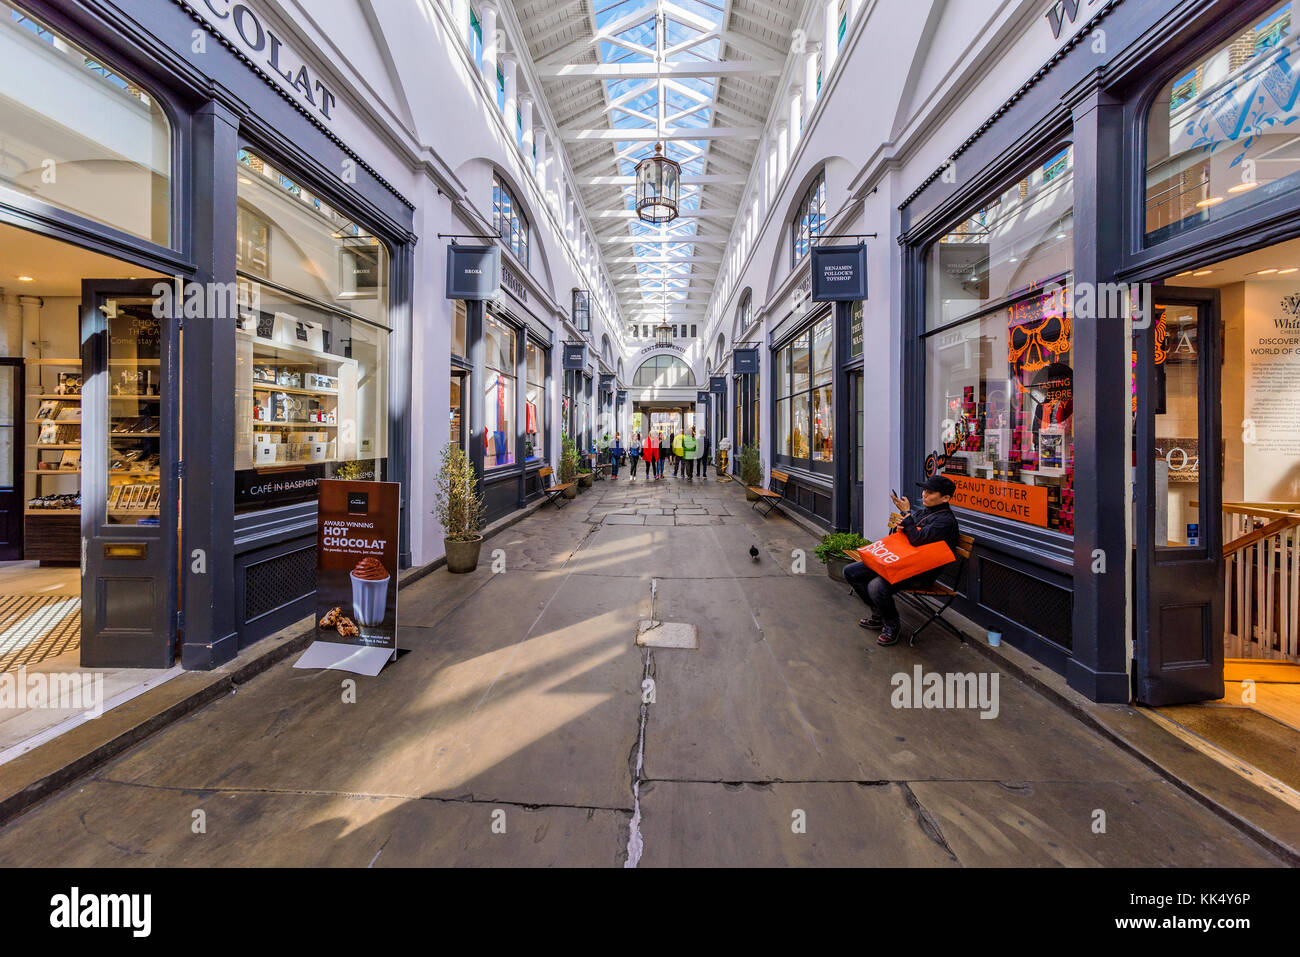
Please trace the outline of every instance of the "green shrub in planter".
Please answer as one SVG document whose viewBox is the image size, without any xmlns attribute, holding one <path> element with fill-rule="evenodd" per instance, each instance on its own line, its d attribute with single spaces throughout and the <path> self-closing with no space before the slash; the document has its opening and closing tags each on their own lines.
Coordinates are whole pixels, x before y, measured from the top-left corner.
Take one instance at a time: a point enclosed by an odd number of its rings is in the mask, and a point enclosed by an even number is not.
<svg viewBox="0 0 1300 957">
<path fill-rule="evenodd" d="M 842 553 L 847 549 L 856 549 L 867 546 L 871 542 L 859 534 L 854 532 L 846 533 L 833 533 L 825 535 L 819 545 L 815 547 L 814 552 L 818 559 L 825 565 L 831 558 L 848 560 Z"/>
</svg>

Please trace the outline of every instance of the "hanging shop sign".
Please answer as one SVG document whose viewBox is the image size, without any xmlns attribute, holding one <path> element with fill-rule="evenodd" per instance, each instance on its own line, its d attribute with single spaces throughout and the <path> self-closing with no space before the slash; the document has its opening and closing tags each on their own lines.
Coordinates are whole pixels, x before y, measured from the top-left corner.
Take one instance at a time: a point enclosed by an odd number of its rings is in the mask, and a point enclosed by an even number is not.
<svg viewBox="0 0 1300 957">
<path fill-rule="evenodd" d="M 714 394 L 722 395 L 726 395 L 727 380 L 726 376 L 711 376 L 709 382 L 709 391 Z"/>
<path fill-rule="evenodd" d="M 451 243 L 448 248 L 446 298 L 465 300 L 491 300 L 500 296 L 501 282 L 500 249 L 496 246 L 470 246 Z"/>
<path fill-rule="evenodd" d="M 602 392 L 613 392 L 615 387 L 615 376 L 612 374 L 602 374 L 600 376 L 600 382 L 599 387 Z"/>
<path fill-rule="evenodd" d="M 818 302 L 833 302 L 862 300 L 867 298 L 867 267 L 865 242 L 850 246 L 814 246 L 811 251 L 811 300 Z"/>
<path fill-rule="evenodd" d="M 621 406 L 625 404 L 627 396 L 627 390 L 618 390 L 616 399 L 617 405 Z"/>
<path fill-rule="evenodd" d="M 586 363 L 586 343 L 564 343 L 562 357 L 562 366 L 564 370 L 583 371 Z"/>
<path fill-rule="evenodd" d="M 733 372 L 738 375 L 759 375 L 759 351 L 757 347 L 750 348 L 737 348 L 733 354 Z"/>
<path fill-rule="evenodd" d="M 333 668 L 374 676 L 396 655 L 397 613 L 397 576 L 400 506 L 400 483 L 332 480 L 319 481 L 316 599 L 316 641 L 294 665 L 298 668 Z"/>
<path fill-rule="evenodd" d="M 697 403 L 707 405 L 709 401 L 711 392 L 707 391 L 697 391 Z"/>
<path fill-rule="evenodd" d="M 864 308 L 862 302 L 858 301 L 853 304 L 850 317 L 849 354 L 850 359 L 860 358 L 863 354 L 863 324 Z"/>
<path fill-rule="evenodd" d="M 253 66 L 303 108 L 327 121 L 334 120 L 331 112 L 337 102 L 336 96 L 297 53 L 246 3 L 232 3 L 228 0 L 205 0 L 187 5 L 189 9 L 245 55 Z"/>
</svg>

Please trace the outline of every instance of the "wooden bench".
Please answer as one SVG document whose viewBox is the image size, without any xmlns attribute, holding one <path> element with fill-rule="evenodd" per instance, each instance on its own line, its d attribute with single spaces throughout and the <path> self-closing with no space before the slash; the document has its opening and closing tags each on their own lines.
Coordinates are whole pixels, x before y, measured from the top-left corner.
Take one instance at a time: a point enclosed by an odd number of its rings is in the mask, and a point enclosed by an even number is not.
<svg viewBox="0 0 1300 957">
<path fill-rule="evenodd" d="M 920 627 L 912 631 L 909 640 L 909 646 L 914 646 L 919 634 L 932 624 L 937 622 L 964 643 L 965 636 L 942 617 L 957 596 L 957 590 L 937 580 L 929 586 L 895 592 L 895 598 L 902 599 L 928 617 Z M 974 540 L 971 535 L 960 534 L 958 547 L 954 549 L 955 561 L 952 566 L 955 570 L 953 581 L 954 585 L 959 585 L 973 548 Z M 846 549 L 842 552 L 854 562 L 862 561 L 855 551 Z"/>
<path fill-rule="evenodd" d="M 611 472 L 612 466 L 609 462 L 595 464 L 593 468 L 594 480 L 604 480 L 606 475 Z"/>
<path fill-rule="evenodd" d="M 567 502 L 563 495 L 565 490 L 574 486 L 574 482 L 562 483 L 554 483 L 549 481 L 554 473 L 553 469 L 547 465 L 538 470 L 539 479 L 542 483 L 542 490 L 548 500 L 558 509 L 563 507 Z"/>
<path fill-rule="evenodd" d="M 776 504 L 784 498 L 784 491 L 789 478 L 789 474 L 775 469 L 771 469 L 768 488 L 747 487 L 748 491 L 758 496 L 757 500 L 753 502 L 752 506 L 756 511 L 761 504 L 766 507 L 762 513 L 765 517 Z"/>
</svg>

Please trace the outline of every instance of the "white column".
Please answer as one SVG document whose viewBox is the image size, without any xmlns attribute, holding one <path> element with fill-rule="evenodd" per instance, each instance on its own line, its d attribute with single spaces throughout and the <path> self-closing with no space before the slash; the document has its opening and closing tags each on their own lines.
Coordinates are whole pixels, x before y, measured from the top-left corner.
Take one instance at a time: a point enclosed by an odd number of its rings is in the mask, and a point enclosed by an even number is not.
<svg viewBox="0 0 1300 957">
<path fill-rule="evenodd" d="M 521 146 L 523 153 L 526 167 L 534 171 L 534 107 L 532 95 L 522 94 L 519 98 L 519 107 L 522 124 L 521 137 Z"/>
<path fill-rule="evenodd" d="M 497 9 L 493 3 L 483 3 L 480 9 L 480 22 L 483 46 L 481 69 L 491 95 L 495 101 L 497 87 L 498 42 L 497 23 Z"/>
<path fill-rule="evenodd" d="M 502 108 L 509 136 L 512 142 L 517 142 L 519 129 L 518 114 L 519 108 L 517 96 L 517 60 L 511 52 L 502 56 L 501 61 L 504 84 L 504 100 Z"/>
<path fill-rule="evenodd" d="M 810 116 L 812 112 L 818 96 L 817 80 L 818 76 L 818 55 L 820 48 L 820 43 L 809 43 L 805 64 L 805 74 L 804 91 L 805 99 L 804 116 Z"/>
<path fill-rule="evenodd" d="M 576 245 L 577 238 L 576 233 L 576 225 L 577 221 L 575 204 L 572 198 L 568 198 L 566 207 L 565 230 L 566 237 L 571 243 Z"/>
<path fill-rule="evenodd" d="M 839 12 L 839 0 L 825 0 L 825 34 L 823 40 L 823 83 L 827 81 L 838 54 Z"/>
<path fill-rule="evenodd" d="M 778 199 L 778 186 L 779 182 L 778 167 L 779 162 L 778 155 L 778 143 L 770 141 L 767 159 L 767 173 L 770 183 L 768 209 L 775 205 Z"/>
<path fill-rule="evenodd" d="M 855 22 L 865 0 L 851 0 L 849 8 L 849 20 L 850 26 Z"/>
<path fill-rule="evenodd" d="M 547 134 L 544 128 L 533 128 L 533 134 L 536 145 L 536 157 L 535 174 L 539 189 L 545 202 L 547 198 L 548 176 Z"/>
<path fill-rule="evenodd" d="M 778 185 L 783 179 L 787 170 L 790 152 L 789 145 L 789 134 L 787 121 L 783 120 L 777 124 L 777 154 L 776 181 Z"/>
<path fill-rule="evenodd" d="M 459 40 L 468 48 L 471 29 L 470 8 L 469 0 L 453 0 L 453 15 Z"/>
<path fill-rule="evenodd" d="M 756 201 L 759 207 L 764 210 L 768 207 L 770 182 L 767 163 L 769 140 L 768 134 L 765 133 L 760 143 L 754 162 L 760 166 L 761 174 L 756 193 Z"/>
<path fill-rule="evenodd" d="M 790 150 L 792 154 L 802 138 L 803 98 L 803 90 L 801 85 L 796 85 L 791 88 L 789 96 Z"/>
</svg>

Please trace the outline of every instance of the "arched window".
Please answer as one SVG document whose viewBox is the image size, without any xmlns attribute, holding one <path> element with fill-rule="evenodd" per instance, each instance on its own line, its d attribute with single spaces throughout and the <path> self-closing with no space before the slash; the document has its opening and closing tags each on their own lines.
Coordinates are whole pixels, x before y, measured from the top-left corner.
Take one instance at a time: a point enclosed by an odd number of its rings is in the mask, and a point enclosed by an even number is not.
<svg viewBox="0 0 1300 957">
<path fill-rule="evenodd" d="M 649 358 L 639 366 L 634 376 L 633 386 L 641 388 L 660 388 L 693 387 L 695 382 L 692 372 L 685 362 L 675 356 L 661 355 Z"/>
<path fill-rule="evenodd" d="M 752 322 L 752 293 L 749 289 L 743 293 L 737 309 L 733 339 L 740 340 Z"/>
<path fill-rule="evenodd" d="M 716 344 L 715 355 L 715 365 L 720 368 L 723 362 L 723 358 L 725 351 L 725 338 L 723 334 L 719 333 Z"/>
<path fill-rule="evenodd" d="M 521 205 L 513 193 L 495 174 L 493 180 L 493 201 L 494 225 L 504 243 L 519 259 L 526 269 L 529 265 L 529 226 Z"/>
<path fill-rule="evenodd" d="M 607 365 L 613 362 L 613 358 L 612 349 L 608 335 L 602 335 L 601 350 L 601 356 Z"/>
<path fill-rule="evenodd" d="M 1292 2 L 1279 3 L 1205 56 L 1174 71 L 1151 105 L 1147 128 L 1146 234 L 1148 242 L 1160 242 L 1188 229 L 1232 215 L 1248 207 L 1300 186 L 1300 156 L 1292 147 L 1300 106 L 1294 92 L 1300 80 L 1300 30 L 1293 21 Z"/>
<path fill-rule="evenodd" d="M 814 238 L 820 235 L 826 221 L 825 180 L 824 171 L 818 174 L 795 208 L 791 223 L 792 257 L 792 264 L 796 264 L 809 252 Z"/>
</svg>

